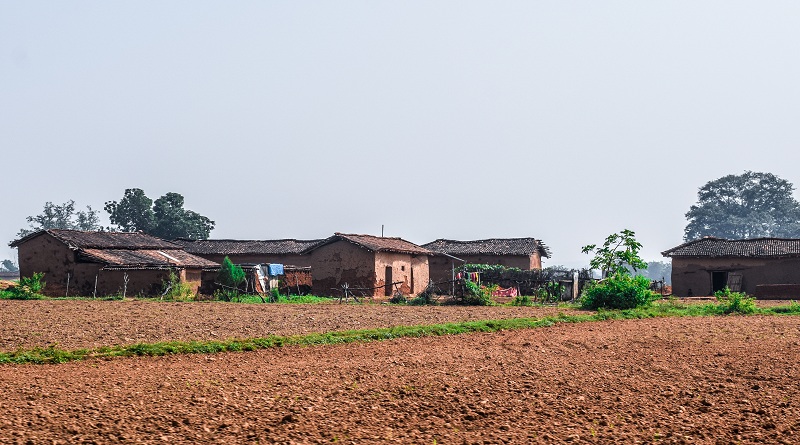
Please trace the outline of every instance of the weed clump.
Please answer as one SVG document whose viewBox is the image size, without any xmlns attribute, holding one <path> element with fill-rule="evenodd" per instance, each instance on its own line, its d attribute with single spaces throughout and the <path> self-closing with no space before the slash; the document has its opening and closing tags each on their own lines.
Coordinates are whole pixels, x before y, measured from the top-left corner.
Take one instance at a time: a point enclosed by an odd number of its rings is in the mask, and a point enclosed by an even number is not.
<svg viewBox="0 0 800 445">
<path fill-rule="evenodd" d="M 650 289 L 650 280 L 643 276 L 632 277 L 623 273 L 616 273 L 601 282 L 591 285 L 585 289 L 580 299 L 581 308 L 595 310 L 600 308 L 611 309 L 632 309 L 649 305 L 656 297 Z"/>
<path fill-rule="evenodd" d="M 41 293 L 44 288 L 46 283 L 43 281 L 44 273 L 40 272 L 36 272 L 30 277 L 20 277 L 19 283 L 15 286 L 9 288 L 2 292 L 2 296 L 7 299 L 26 300 L 44 298 Z"/>
<path fill-rule="evenodd" d="M 718 308 L 722 314 L 752 314 L 757 311 L 757 307 L 755 303 L 755 298 L 751 297 L 744 293 L 737 292 L 733 292 L 726 286 L 724 290 L 716 291 L 714 295 L 718 302 Z"/>
</svg>

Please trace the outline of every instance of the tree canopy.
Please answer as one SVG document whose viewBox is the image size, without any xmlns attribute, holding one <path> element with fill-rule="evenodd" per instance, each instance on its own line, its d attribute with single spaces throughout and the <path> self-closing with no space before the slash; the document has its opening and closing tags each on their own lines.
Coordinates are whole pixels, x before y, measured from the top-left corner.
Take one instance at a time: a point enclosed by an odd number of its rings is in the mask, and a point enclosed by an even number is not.
<svg viewBox="0 0 800 445">
<path fill-rule="evenodd" d="M 13 261 L 6 259 L 1 262 L 0 263 L 0 271 L 16 272 L 20 270 L 18 268 L 17 266 Z"/>
<path fill-rule="evenodd" d="M 740 175 L 728 175 L 709 182 L 698 190 L 698 202 L 685 214 L 688 223 L 684 231 L 684 239 L 688 241 L 706 236 L 712 236 L 729 239 L 743 239 L 761 237 L 782 237 L 793 238 L 800 237 L 800 204 L 793 196 L 794 186 L 789 182 L 770 173 L 747 171 Z"/>
<path fill-rule="evenodd" d="M 116 230 L 127 231 L 141 231 L 157 237 L 168 239 L 184 238 L 195 239 L 207 239 L 216 224 L 212 220 L 193 211 L 184 209 L 184 197 L 180 194 L 172 192 L 168 193 L 154 201 L 147 197 L 142 189 L 135 188 L 125 190 L 123 198 L 119 202 L 115 201 L 106 202 L 104 209 L 109 213 L 111 222 Z"/>
<path fill-rule="evenodd" d="M 102 229 L 99 223 L 98 211 L 93 210 L 91 206 L 87 206 L 85 211 L 75 211 L 75 203 L 72 199 L 63 204 L 57 205 L 51 202 L 46 202 L 42 213 L 36 216 L 28 216 L 26 219 L 29 224 L 29 228 L 20 229 L 17 236 L 21 238 L 37 231 L 48 229 L 63 229 L 82 230 L 89 231 Z"/>
<path fill-rule="evenodd" d="M 600 270 L 603 277 L 619 274 L 626 275 L 630 274 L 631 269 L 634 272 L 640 269 L 647 269 L 648 265 L 640 258 L 639 252 L 643 246 L 635 239 L 635 232 L 630 230 L 624 229 L 617 233 L 613 233 L 606 238 L 602 247 L 593 244 L 582 247 L 582 252 L 589 254 L 593 252 L 594 256 L 590 262 L 590 268 Z"/>
</svg>

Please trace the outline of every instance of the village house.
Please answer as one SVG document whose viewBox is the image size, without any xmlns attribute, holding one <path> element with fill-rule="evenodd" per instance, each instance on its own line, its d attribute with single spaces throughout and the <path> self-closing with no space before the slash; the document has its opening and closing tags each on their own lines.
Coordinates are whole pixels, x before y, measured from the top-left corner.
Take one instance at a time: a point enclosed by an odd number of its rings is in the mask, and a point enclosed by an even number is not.
<svg viewBox="0 0 800 445">
<path fill-rule="evenodd" d="M 542 258 L 551 256 L 549 249 L 539 240 L 532 238 L 495 238 L 491 239 L 468 241 L 463 241 L 439 239 L 421 246 L 437 254 L 429 257 L 429 267 L 431 279 L 436 283 L 440 283 L 452 280 L 452 269 L 462 264 L 479 264 L 500 265 L 511 268 L 518 268 L 522 270 L 529 270 L 542 269 Z"/>
<path fill-rule="evenodd" d="M 298 240 L 294 239 L 262 240 L 205 239 L 201 240 L 177 239 L 173 242 L 182 246 L 186 252 L 221 264 L 226 256 L 233 263 L 243 267 L 247 275 L 247 288 L 264 293 L 264 288 L 255 286 L 259 276 L 255 267 L 259 265 L 279 264 L 284 265 L 283 269 L 284 273 L 281 277 L 277 286 L 281 293 L 306 294 L 312 290 L 313 273 L 310 263 L 311 258 L 301 253 L 323 240 Z"/>
<path fill-rule="evenodd" d="M 203 271 L 215 271 L 220 264 L 185 252 L 181 246 L 143 233 L 92 232 L 58 229 L 40 230 L 9 244 L 18 249 L 20 276 L 29 277 L 38 272 L 43 272 L 46 284 L 43 293 L 50 296 L 100 296 L 121 294 L 125 290 L 127 295 L 159 295 L 163 290 L 164 282 L 168 280 L 170 272 L 173 272 L 195 292 L 201 285 Z"/>
<path fill-rule="evenodd" d="M 800 239 L 761 238 L 753 239 L 733 240 L 711 237 L 704 237 L 662 252 L 664 256 L 672 259 L 672 287 L 673 295 L 681 297 L 710 295 L 727 287 L 734 291 L 743 292 L 761 298 L 798 298 L 800 294 Z"/>
<path fill-rule="evenodd" d="M 355 289 L 357 295 L 363 294 L 371 297 L 391 296 L 397 291 L 405 295 L 414 295 L 426 289 L 429 280 L 428 259 L 432 253 L 426 249 L 403 239 L 390 237 L 337 233 L 305 250 L 302 254 L 308 256 L 313 272 L 313 290 L 316 295 L 341 295 L 343 285 Z"/>
</svg>

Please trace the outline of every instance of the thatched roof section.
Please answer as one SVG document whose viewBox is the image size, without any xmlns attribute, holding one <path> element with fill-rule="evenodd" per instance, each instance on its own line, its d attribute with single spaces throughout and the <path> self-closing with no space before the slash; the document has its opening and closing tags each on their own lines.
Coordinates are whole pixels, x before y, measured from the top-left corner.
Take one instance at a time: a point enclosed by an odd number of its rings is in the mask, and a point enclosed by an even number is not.
<svg viewBox="0 0 800 445">
<path fill-rule="evenodd" d="M 435 252 L 440 253 L 457 256 L 461 255 L 465 256 L 470 255 L 521 255 L 528 256 L 538 253 L 540 257 L 550 257 L 551 253 L 548 247 L 543 244 L 542 241 L 534 238 L 494 238 L 481 240 L 465 241 L 439 239 L 421 246 Z"/>
<path fill-rule="evenodd" d="M 397 237 L 381 237 L 369 235 L 349 234 L 337 233 L 332 236 L 309 248 L 304 252 L 310 252 L 322 246 L 339 241 L 346 241 L 373 252 L 387 252 L 406 253 L 414 255 L 431 255 L 434 253 L 427 249 L 415 244 Z"/>
<path fill-rule="evenodd" d="M 671 249 L 661 252 L 664 257 L 744 257 L 759 258 L 782 257 L 800 257 L 800 239 L 770 238 L 761 238 L 734 240 L 712 237 L 705 237 L 700 239 L 688 242 Z"/>
<path fill-rule="evenodd" d="M 180 245 L 188 252 L 197 255 L 265 255 L 288 254 L 299 254 L 324 240 L 300 240 L 292 239 L 270 240 L 243 240 L 221 239 L 194 240 L 178 239 L 173 242 Z"/>
</svg>

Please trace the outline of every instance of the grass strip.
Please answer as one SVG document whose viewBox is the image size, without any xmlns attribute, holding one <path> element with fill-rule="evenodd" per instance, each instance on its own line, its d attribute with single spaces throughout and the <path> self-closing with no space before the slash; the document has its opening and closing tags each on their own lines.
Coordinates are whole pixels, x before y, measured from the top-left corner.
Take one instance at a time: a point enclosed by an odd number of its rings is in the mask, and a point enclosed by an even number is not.
<svg viewBox="0 0 800 445">
<path fill-rule="evenodd" d="M 160 356 L 176 354 L 208 354 L 226 352 L 248 351 L 289 346 L 312 346 L 377 341 L 405 338 L 497 332 L 503 330 L 529 329 L 553 326 L 560 323 L 579 323 L 612 320 L 638 319 L 668 317 L 719 316 L 725 315 L 719 304 L 687 304 L 666 302 L 635 309 L 612 311 L 601 310 L 584 314 L 562 314 L 538 318 L 519 318 L 458 322 L 432 325 L 406 326 L 361 330 L 342 331 L 286 336 L 270 336 L 261 338 L 190 341 L 176 341 L 127 345 L 106 346 L 90 349 L 63 350 L 54 347 L 25 349 L 0 353 L 0 364 L 46 364 L 63 363 L 88 359 L 141 356 Z M 757 309 L 753 315 L 800 315 L 800 303 L 792 302 L 788 305 Z"/>
</svg>

